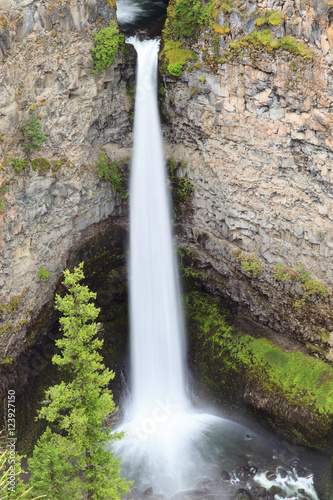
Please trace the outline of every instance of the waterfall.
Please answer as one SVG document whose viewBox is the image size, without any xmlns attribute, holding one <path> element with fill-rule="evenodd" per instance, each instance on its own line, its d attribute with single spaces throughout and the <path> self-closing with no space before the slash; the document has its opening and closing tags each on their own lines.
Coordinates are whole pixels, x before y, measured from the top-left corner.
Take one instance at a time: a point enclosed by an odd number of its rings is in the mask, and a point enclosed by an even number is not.
<svg viewBox="0 0 333 500">
<path fill-rule="evenodd" d="M 313 484 L 313 477 L 298 478 L 296 471 L 289 468 L 286 476 L 280 476 L 275 454 L 272 459 L 272 440 L 243 426 L 222 418 L 194 410 L 186 398 L 185 379 L 184 332 L 174 252 L 172 242 L 170 210 L 157 100 L 157 71 L 159 42 L 155 40 L 140 41 L 131 37 L 128 42 L 133 44 L 138 55 L 134 132 L 134 152 L 130 188 L 130 247 L 129 270 L 131 342 L 131 397 L 127 417 L 118 430 L 127 432 L 125 438 L 113 444 L 112 448 L 120 458 L 122 474 L 128 479 L 135 481 L 135 486 L 142 491 L 151 486 L 159 493 L 171 495 L 180 490 L 192 488 L 204 478 L 219 478 L 222 464 L 226 469 L 233 470 L 240 457 L 247 457 L 263 471 L 252 478 L 256 485 L 263 485 L 268 488 L 277 484 L 289 499 L 299 500 L 297 491 L 304 487 L 310 500 L 318 500 Z M 277 470 L 275 482 L 268 480 L 264 472 L 268 463 Z M 231 499 L 229 486 L 217 482 L 219 495 Z M 237 475 L 233 473 L 230 484 L 237 485 L 239 481 Z"/>
<path fill-rule="evenodd" d="M 144 414 L 162 404 L 169 404 L 183 411 L 186 407 L 183 338 L 184 334 L 180 308 L 180 297 L 172 238 L 170 213 L 166 171 L 163 154 L 161 131 L 157 101 L 157 72 L 159 40 L 148 40 L 141 42 L 134 38 L 130 39 L 138 54 L 137 82 L 134 129 L 134 156 L 132 166 L 130 193 L 130 265 L 131 356 L 132 374 L 132 417 Z"/>
</svg>

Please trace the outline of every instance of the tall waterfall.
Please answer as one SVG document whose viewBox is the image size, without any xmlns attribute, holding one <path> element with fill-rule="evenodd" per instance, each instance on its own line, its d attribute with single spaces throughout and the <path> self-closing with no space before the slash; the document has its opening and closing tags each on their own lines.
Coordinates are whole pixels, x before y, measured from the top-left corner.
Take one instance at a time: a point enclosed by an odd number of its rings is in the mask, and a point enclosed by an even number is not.
<svg viewBox="0 0 333 500">
<path fill-rule="evenodd" d="M 135 39 L 130 39 L 138 54 L 137 83 L 134 129 L 134 153 L 130 191 L 130 296 L 131 330 L 132 398 L 132 417 L 152 411 L 159 404 L 170 404 L 184 410 L 186 405 L 184 370 L 183 325 L 179 306 L 180 298 L 172 239 L 167 179 L 162 147 L 161 130 L 157 102 L 157 69 L 159 40 L 148 40 L 141 42 Z"/>
</svg>

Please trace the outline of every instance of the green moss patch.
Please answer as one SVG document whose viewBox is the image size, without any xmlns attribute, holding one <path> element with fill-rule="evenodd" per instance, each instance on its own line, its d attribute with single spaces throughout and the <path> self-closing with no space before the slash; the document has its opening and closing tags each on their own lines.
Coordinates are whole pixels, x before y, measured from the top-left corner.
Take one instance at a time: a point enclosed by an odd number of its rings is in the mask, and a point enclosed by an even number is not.
<svg viewBox="0 0 333 500">
<path fill-rule="evenodd" d="M 273 26 L 279 26 L 284 18 L 284 16 L 279 12 L 262 12 L 260 17 L 255 20 L 255 25 L 258 26 L 262 26 L 266 24 L 269 24 Z"/>
<path fill-rule="evenodd" d="M 235 386 L 243 387 L 252 381 L 266 397 L 272 397 L 273 402 L 278 397 L 287 403 L 290 408 L 299 409 L 303 416 L 305 410 L 312 420 L 320 422 L 321 429 L 311 429 L 311 433 L 324 434 L 331 431 L 333 412 L 333 369 L 322 361 L 297 351 L 287 352 L 265 338 L 256 338 L 236 332 L 234 328 L 228 323 L 227 319 L 230 312 L 221 308 L 221 299 L 196 291 L 189 293 L 186 297 L 186 308 L 193 336 L 195 335 L 196 352 L 200 352 L 203 381 L 211 390 L 228 391 L 228 380 L 232 377 L 233 385 L 231 397 L 237 399 Z M 318 443 L 309 441 L 313 447 Z M 278 414 L 279 408 L 274 410 Z M 303 443 L 308 444 L 304 438 Z M 289 437 L 294 434 L 290 432 Z M 212 376 L 212 372 L 217 375 Z"/>
<path fill-rule="evenodd" d="M 165 66 L 170 74 L 174 76 L 182 76 L 183 68 L 187 61 L 193 60 L 197 60 L 196 54 L 191 50 L 183 48 L 182 42 L 178 41 L 168 40 L 165 44 L 160 56 L 162 61 L 163 66 Z"/>
<path fill-rule="evenodd" d="M 277 50 L 284 50 L 300 56 L 307 60 L 308 59 L 312 59 L 314 55 L 310 49 L 306 48 L 304 44 L 295 40 L 295 39 L 289 36 L 277 40 L 268 29 L 261 31 L 255 30 L 248 35 L 235 42 L 229 42 L 229 48 L 234 56 L 241 53 L 245 49 L 258 48 L 262 48 L 269 53 L 273 53 Z"/>
<path fill-rule="evenodd" d="M 38 159 L 34 159 L 31 163 L 33 171 L 37 169 L 39 174 L 43 174 L 47 172 L 51 167 L 51 162 L 44 158 L 36 158 Z"/>
</svg>

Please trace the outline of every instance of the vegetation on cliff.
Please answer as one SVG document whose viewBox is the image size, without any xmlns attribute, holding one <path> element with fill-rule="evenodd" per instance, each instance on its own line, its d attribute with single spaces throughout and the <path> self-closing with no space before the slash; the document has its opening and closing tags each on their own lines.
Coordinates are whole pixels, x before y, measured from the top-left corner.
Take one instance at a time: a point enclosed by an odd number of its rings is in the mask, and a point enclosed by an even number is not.
<svg viewBox="0 0 333 500">
<path fill-rule="evenodd" d="M 300 443 L 327 450 L 332 444 L 326 440 L 332 433 L 333 411 L 333 369 L 322 361 L 306 355 L 298 351 L 286 351 L 265 338 L 255 338 L 237 331 L 228 322 L 230 311 L 222 305 L 221 299 L 198 291 L 192 291 L 186 295 L 186 309 L 190 324 L 190 331 L 195 332 L 192 340 L 204 383 L 215 395 L 233 404 L 244 404 L 244 391 L 258 395 L 262 394 L 265 401 L 263 410 L 275 429 L 281 434 Z M 231 389 L 227 384 L 231 378 L 234 382 Z"/>
<path fill-rule="evenodd" d="M 168 15 L 163 32 L 164 47 L 161 53 L 162 68 L 173 76 L 181 76 L 187 61 L 196 59 L 197 55 L 193 50 L 193 46 L 205 31 L 204 45 L 200 47 L 202 64 L 216 71 L 219 63 L 242 58 L 245 51 L 252 57 L 252 51 L 263 50 L 273 55 L 279 49 L 302 57 L 305 61 L 313 58 L 313 52 L 302 43 L 290 36 L 279 38 L 275 36 L 274 29 L 282 23 L 284 16 L 278 11 L 258 11 L 254 24 L 254 28 L 251 33 L 242 36 L 242 31 L 239 27 L 235 30 L 230 22 L 230 17 L 232 12 L 246 20 L 246 12 L 241 11 L 242 6 L 235 2 L 227 0 L 193 0 L 189 1 L 183 0 L 171 0 L 168 9 Z M 222 36 L 224 43 L 219 43 Z M 223 19 L 223 25 L 218 21 Z M 235 31 L 236 39 L 233 39 Z"/>
<path fill-rule="evenodd" d="M 95 47 L 91 51 L 95 66 L 94 73 L 96 73 L 99 71 L 103 71 L 112 65 L 115 59 L 116 54 L 119 49 L 124 42 L 124 35 L 120 33 L 115 21 L 111 20 L 109 27 L 101 29 L 97 34 L 93 35 Z"/>
<path fill-rule="evenodd" d="M 32 474 L 30 482 L 34 493 L 62 500 L 70 497 L 100 500 L 109 497 L 116 499 L 129 490 L 129 485 L 124 478 L 119 478 L 120 462 L 107 447 L 108 443 L 120 439 L 123 435 L 104 426 L 105 418 L 117 409 L 108 386 L 115 374 L 104 366 L 99 351 L 104 343 L 97 336 L 99 326 L 95 321 L 100 311 L 90 302 L 97 296 L 86 287 L 79 283 L 84 277 L 82 264 L 71 273 L 68 269 L 64 273 L 64 285 L 68 293 L 63 297 L 56 295 L 56 307 L 63 315 L 60 321 L 65 336 L 55 342 L 61 353 L 54 355 L 52 362 L 71 374 L 69 383 L 64 381 L 52 387 L 46 392 L 44 405 L 38 414 L 40 419 L 45 418 L 52 427 L 47 429 L 38 442 L 34 450 L 33 456 L 28 462 Z"/>
<path fill-rule="evenodd" d="M 120 198 L 124 200 L 129 196 L 129 192 L 127 188 L 127 173 L 125 168 L 126 160 L 117 162 L 112 162 L 108 157 L 103 150 L 99 153 L 98 157 L 99 161 L 97 163 L 97 176 L 101 179 L 108 181 L 110 183 L 112 191 L 120 196 Z"/>
<path fill-rule="evenodd" d="M 47 137 L 43 134 L 41 123 L 35 115 L 31 115 L 28 119 L 24 120 L 21 125 L 21 130 L 23 133 L 25 139 L 25 143 L 24 148 L 26 152 L 37 151 L 41 151 L 41 147 L 43 143 L 47 142 Z M 16 170 L 21 171 L 18 167 L 23 167 L 24 164 L 18 165 L 16 160 L 16 165 L 13 165 Z"/>
</svg>

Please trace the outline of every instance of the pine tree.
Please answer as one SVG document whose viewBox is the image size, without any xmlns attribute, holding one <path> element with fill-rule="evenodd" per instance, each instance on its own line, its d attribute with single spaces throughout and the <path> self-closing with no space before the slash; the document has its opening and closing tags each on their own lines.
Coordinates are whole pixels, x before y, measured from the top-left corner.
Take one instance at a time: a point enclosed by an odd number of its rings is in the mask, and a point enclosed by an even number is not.
<svg viewBox="0 0 333 500">
<path fill-rule="evenodd" d="M 59 433 L 53 435 L 49 428 L 39 441 L 29 462 L 29 466 L 32 474 L 31 483 L 34 487 L 34 492 L 40 494 L 48 494 L 52 500 L 61 500 L 71 498 L 79 499 L 84 497 L 90 500 L 120 499 L 120 495 L 129 491 L 129 482 L 119 476 L 120 470 L 120 461 L 108 448 L 108 443 L 120 439 L 123 433 L 114 432 L 104 427 L 105 418 L 116 409 L 112 394 L 108 388 L 109 381 L 114 378 L 114 373 L 105 367 L 99 350 L 104 342 L 97 338 L 98 326 L 95 321 L 100 312 L 91 301 L 97 296 L 86 287 L 78 283 L 84 278 L 82 262 L 72 273 L 68 270 L 64 271 L 65 278 L 63 283 L 68 292 L 64 297 L 56 296 L 56 307 L 63 315 L 60 320 L 64 334 L 62 339 L 55 341 L 61 352 L 53 357 L 52 362 L 70 371 L 73 379 L 69 382 L 63 382 L 50 388 L 46 393 L 47 404 L 39 412 L 39 418 L 45 418 Z"/>
</svg>

